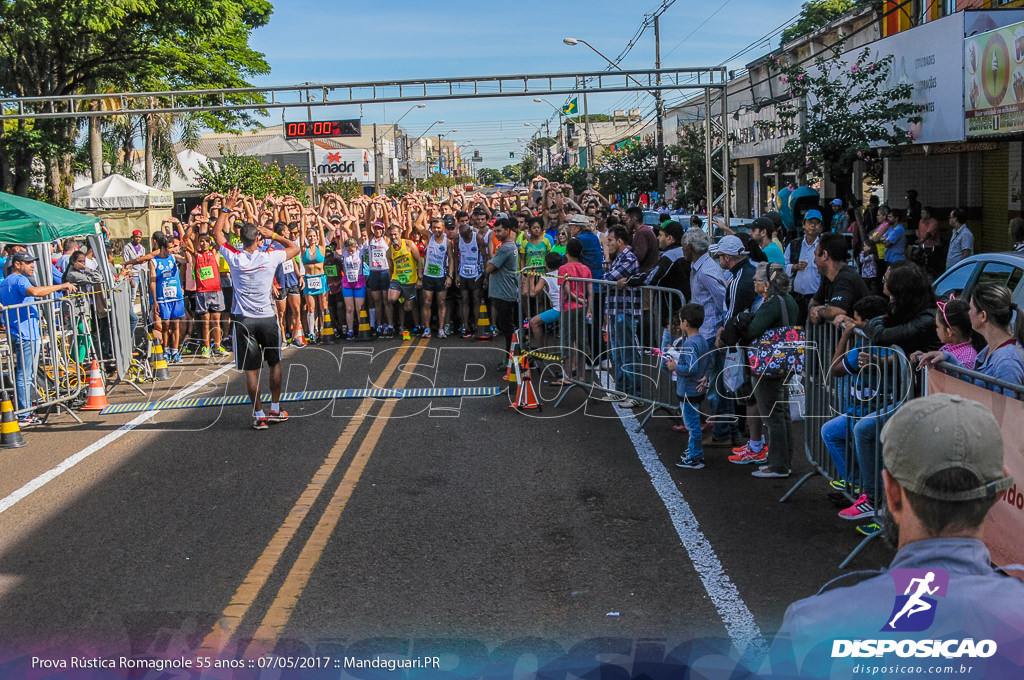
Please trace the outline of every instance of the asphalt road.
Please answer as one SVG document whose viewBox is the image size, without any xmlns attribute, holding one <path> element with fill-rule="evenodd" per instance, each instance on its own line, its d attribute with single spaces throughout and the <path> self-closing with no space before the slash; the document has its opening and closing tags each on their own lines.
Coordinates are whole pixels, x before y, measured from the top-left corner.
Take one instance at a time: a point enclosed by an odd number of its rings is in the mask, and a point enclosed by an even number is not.
<svg viewBox="0 0 1024 680">
<path fill-rule="evenodd" d="M 490 398 L 320 401 L 287 404 L 291 421 L 255 433 L 246 406 L 107 416 L 88 414 L 81 426 L 65 414 L 25 433 L 26 448 L 0 450 L 0 639 L 5 647 L 0 676 L 16 677 L 28 654 L 243 655 L 441 650 L 469 659 L 534 650 L 537 660 L 574 652 L 590 659 L 601 653 L 657 656 L 672 648 L 727 650 L 731 642 L 760 645 L 778 626 L 787 605 L 842 573 L 837 566 L 860 538 L 827 500 L 824 480 L 815 477 L 784 504 L 777 501 L 796 480 L 753 480 L 750 467 L 729 465 L 726 446 L 707 448 L 708 467 L 700 472 L 672 467 L 686 441 L 658 416 L 634 439 L 615 409 L 575 389 L 558 410 L 552 407 L 554 388 L 541 386 L 542 410 L 521 414 L 510 408 L 508 394 Z M 287 391 L 376 386 L 420 387 L 501 386 L 497 346 L 433 340 L 384 342 L 291 350 L 286 355 Z M 243 393 L 241 376 L 221 363 L 193 361 L 172 368 L 172 381 L 159 383 L 144 397 L 125 385 L 112 391 L 110 402 L 162 400 L 202 380 L 190 397 Z M 854 560 L 853 569 L 873 569 L 888 563 L 890 552 L 875 540 Z M 794 472 L 809 470 L 799 449 Z"/>
</svg>

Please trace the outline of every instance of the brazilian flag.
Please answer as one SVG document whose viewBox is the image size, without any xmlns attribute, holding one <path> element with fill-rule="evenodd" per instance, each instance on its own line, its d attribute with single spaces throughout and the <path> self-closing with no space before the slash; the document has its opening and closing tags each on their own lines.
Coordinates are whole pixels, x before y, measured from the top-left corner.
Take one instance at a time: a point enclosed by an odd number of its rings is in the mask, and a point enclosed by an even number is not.
<svg viewBox="0 0 1024 680">
<path fill-rule="evenodd" d="M 563 115 L 572 115 L 578 113 L 578 98 L 575 98 L 563 106 L 562 111 Z"/>
</svg>

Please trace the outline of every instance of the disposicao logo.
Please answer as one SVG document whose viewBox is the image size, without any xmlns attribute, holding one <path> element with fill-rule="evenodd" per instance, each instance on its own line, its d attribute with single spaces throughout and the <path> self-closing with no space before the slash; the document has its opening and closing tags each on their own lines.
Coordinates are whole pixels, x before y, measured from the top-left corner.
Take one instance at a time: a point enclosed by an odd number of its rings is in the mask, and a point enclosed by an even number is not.
<svg viewBox="0 0 1024 680">
<path fill-rule="evenodd" d="M 934 621 L 938 604 L 936 597 L 945 598 L 949 583 L 949 575 L 944 569 L 902 569 L 889 572 L 894 580 L 897 593 L 904 593 L 897 596 L 889 620 L 881 631 L 919 632 L 928 629 Z"/>
<path fill-rule="evenodd" d="M 896 597 L 892 610 L 881 632 L 901 632 L 908 633 L 925 631 L 933 625 L 940 604 L 938 598 L 946 598 L 949 582 L 949 573 L 942 569 L 904 569 L 889 571 L 895 582 Z M 879 657 L 893 652 L 900 657 L 939 657 L 952 658 L 961 657 L 984 658 L 993 656 L 998 649 L 994 640 L 975 640 L 968 638 L 939 640 L 929 639 L 902 639 L 834 640 L 831 657 Z"/>
</svg>

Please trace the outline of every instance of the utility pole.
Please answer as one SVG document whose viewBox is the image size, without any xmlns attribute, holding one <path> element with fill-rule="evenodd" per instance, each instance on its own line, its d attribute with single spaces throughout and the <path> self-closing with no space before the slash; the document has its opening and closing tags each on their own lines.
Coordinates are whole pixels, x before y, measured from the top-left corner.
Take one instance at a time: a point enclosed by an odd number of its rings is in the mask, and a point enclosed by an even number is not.
<svg viewBox="0 0 1024 680">
<path fill-rule="evenodd" d="M 373 144 L 374 156 L 375 194 L 380 195 L 381 189 L 381 175 L 380 160 L 378 152 L 378 143 L 377 126 L 376 122 L 373 126 Z"/>
<path fill-rule="evenodd" d="M 313 139 L 309 138 L 308 142 L 310 161 L 310 173 L 312 180 L 312 204 L 315 205 L 318 203 L 318 176 L 316 170 L 316 165 L 315 148 Z M 311 107 L 307 105 L 307 119 L 310 125 L 310 130 L 312 127 L 312 120 Z"/>
<path fill-rule="evenodd" d="M 588 189 L 593 189 L 593 162 L 591 148 L 590 126 L 586 87 L 586 79 L 583 77 L 583 84 L 584 122 L 584 130 L 586 158 L 587 183 Z"/>
<path fill-rule="evenodd" d="M 665 201 L 665 152 L 663 118 L 664 114 L 662 92 L 659 88 L 654 91 L 656 110 L 656 134 L 657 156 L 657 190 L 659 200 Z M 660 33 L 659 14 L 654 14 L 655 45 L 655 69 L 661 69 L 660 48 Z M 660 87 L 661 81 L 660 72 L 656 77 L 656 82 Z"/>
</svg>

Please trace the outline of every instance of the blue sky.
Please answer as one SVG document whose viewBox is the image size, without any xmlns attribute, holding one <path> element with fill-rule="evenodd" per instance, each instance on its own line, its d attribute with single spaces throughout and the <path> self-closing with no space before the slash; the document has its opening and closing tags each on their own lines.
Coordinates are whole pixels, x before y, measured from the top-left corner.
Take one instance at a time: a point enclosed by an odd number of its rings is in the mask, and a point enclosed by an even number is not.
<svg viewBox="0 0 1024 680">
<path fill-rule="evenodd" d="M 647 14 L 663 5 L 657 0 L 609 3 L 574 0 L 521 0 L 512 4 L 460 0 L 431 3 L 394 0 L 372 3 L 333 2 L 326 0 L 278 0 L 270 24 L 254 32 L 250 45 L 266 55 L 272 73 L 253 81 L 258 85 L 291 85 L 304 82 L 339 83 L 402 79 L 589 71 L 601 70 L 608 64 L 584 45 L 566 46 L 561 40 L 568 36 L 584 39 L 613 60 L 623 51 Z M 798 14 L 802 0 L 712 0 L 705 2 L 664 0 L 670 6 L 660 17 L 663 67 L 716 66 Z M 509 163 L 509 151 L 522 149 L 516 138 L 529 138 L 536 130 L 522 123 L 558 122 L 553 108 L 526 97 L 452 102 L 433 101 L 403 117 L 401 125 L 417 136 L 438 119 L 446 120 L 429 134 L 457 129 L 448 137 L 480 149 L 484 161 L 476 167 L 502 167 Z M 393 122 L 410 108 L 411 103 L 314 109 L 314 119 L 362 118 L 364 124 Z M 589 97 L 590 113 L 610 113 L 614 109 L 639 108 L 645 114 L 654 110 L 651 95 L 605 95 Z M 654 68 L 654 31 L 650 28 L 619 64 L 624 68 Z M 776 46 L 778 41 L 759 46 L 727 65 L 737 69 Z M 305 120 L 305 109 L 286 111 L 287 120 Z M 281 110 L 272 111 L 268 124 L 281 122 Z M 678 98 L 679 92 L 668 92 L 666 102 Z"/>
</svg>

